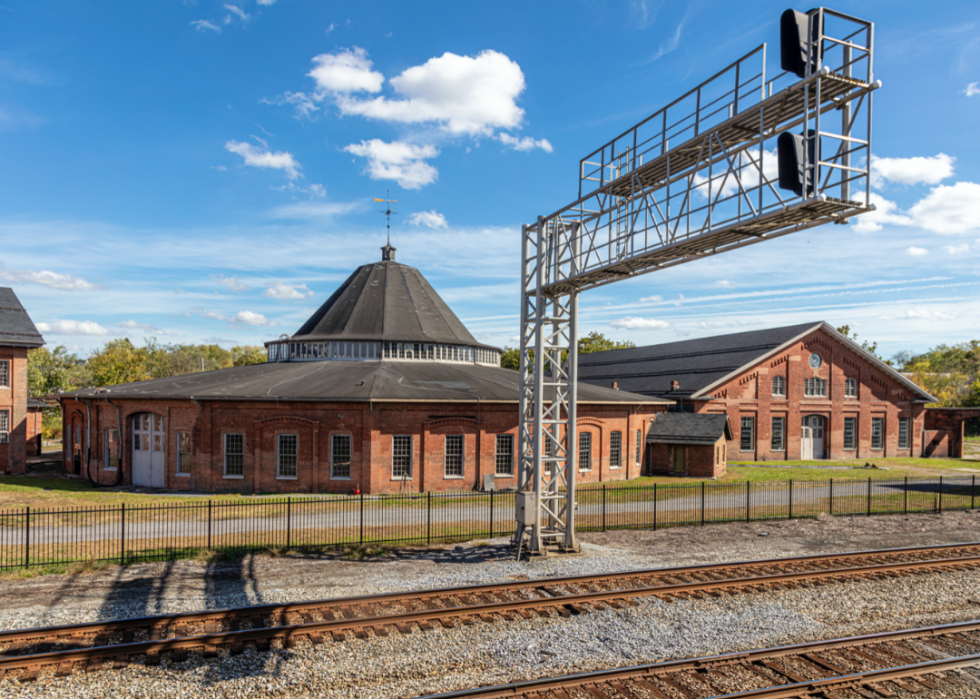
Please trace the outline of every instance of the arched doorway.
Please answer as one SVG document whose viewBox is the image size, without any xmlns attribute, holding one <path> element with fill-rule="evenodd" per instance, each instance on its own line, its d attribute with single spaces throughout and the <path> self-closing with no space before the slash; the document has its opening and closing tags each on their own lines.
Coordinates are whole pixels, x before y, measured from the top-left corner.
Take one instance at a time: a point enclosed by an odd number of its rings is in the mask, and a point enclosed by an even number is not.
<svg viewBox="0 0 980 699">
<path fill-rule="evenodd" d="M 817 415 L 809 415 L 802 418 L 801 451 L 801 459 L 806 460 L 826 458 L 824 433 L 825 433 L 825 417 Z"/>
<path fill-rule="evenodd" d="M 82 427 L 82 422 L 81 417 L 77 416 L 73 419 L 68 437 L 68 442 L 70 446 L 71 473 L 78 475 L 82 475 L 83 450 Z"/>
<path fill-rule="evenodd" d="M 165 483 L 164 475 L 165 469 L 165 435 L 163 417 L 148 413 L 141 413 L 131 417 L 132 433 L 132 484 L 147 487 L 163 488 Z"/>
</svg>

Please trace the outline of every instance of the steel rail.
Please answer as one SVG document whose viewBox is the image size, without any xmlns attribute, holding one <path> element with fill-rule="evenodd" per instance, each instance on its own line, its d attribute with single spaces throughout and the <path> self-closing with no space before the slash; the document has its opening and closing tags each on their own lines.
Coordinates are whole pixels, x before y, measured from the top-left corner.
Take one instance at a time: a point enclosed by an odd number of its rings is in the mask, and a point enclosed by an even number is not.
<svg viewBox="0 0 980 699">
<path fill-rule="evenodd" d="M 395 614 L 317 621 L 198 635 L 12 656 L 0 656 L 0 670 L 5 671 L 86 660 L 100 662 L 108 658 L 127 658 L 132 655 L 156 654 L 178 650 L 213 649 L 231 644 L 233 651 L 247 642 L 282 639 L 289 645 L 305 635 L 309 640 L 328 634 L 341 641 L 346 631 L 364 635 L 368 627 L 380 635 L 387 635 L 386 627 L 395 627 L 402 633 L 413 633 L 409 623 L 417 623 L 425 630 L 433 621 L 452 629 L 455 620 L 472 623 L 474 617 L 493 622 L 495 614 L 511 620 L 513 612 L 530 619 L 530 612 L 540 613 L 543 609 L 555 609 L 564 616 L 581 613 L 585 604 L 609 603 L 613 606 L 624 603 L 636 604 L 634 597 L 676 595 L 731 588 L 775 585 L 816 579 L 886 574 L 919 569 L 971 566 L 980 566 L 980 556 L 900 562 L 850 568 L 837 568 L 741 578 L 735 578 L 582 593 L 556 597 L 500 601 L 481 604 L 400 612 Z"/>
<path fill-rule="evenodd" d="M 118 631 L 225 620 L 237 618 L 292 614 L 312 610 L 333 609 L 362 604 L 377 604 L 515 590 L 536 589 L 653 577 L 666 577 L 763 567 L 803 565 L 822 562 L 845 561 L 857 558 L 880 557 L 976 550 L 980 555 L 980 541 L 959 544 L 868 550 L 797 557 L 777 558 L 648 569 L 614 571 L 609 573 L 534 579 L 390 593 L 321 599 L 282 604 L 272 604 L 147 616 L 113 620 L 0 631 L 0 644 L 59 636 L 89 634 L 107 631 Z M 953 562 L 964 560 L 968 556 L 956 556 L 944 559 L 927 559 Z M 730 579 L 742 581 L 760 579 L 763 575 Z M 823 571 L 846 570 L 841 568 L 828 568 Z"/>
<path fill-rule="evenodd" d="M 422 696 L 415 699 L 503 699 L 577 686 L 597 684 L 625 679 L 668 676 L 685 671 L 714 669 L 771 659 L 840 650 L 874 644 L 891 643 L 925 637 L 944 637 L 965 633 L 980 631 L 980 620 L 855 636 L 685 659 L 630 666 L 451 692 Z M 980 664 L 980 654 L 975 654 L 857 673 L 731 694 L 715 695 L 709 699 L 795 697 L 810 691 L 821 691 L 832 687 L 826 686 L 811 690 L 807 689 L 821 682 L 836 682 L 850 685 L 885 681 L 897 677 L 917 675 Z M 778 692 L 792 690 L 784 694 Z"/>
</svg>

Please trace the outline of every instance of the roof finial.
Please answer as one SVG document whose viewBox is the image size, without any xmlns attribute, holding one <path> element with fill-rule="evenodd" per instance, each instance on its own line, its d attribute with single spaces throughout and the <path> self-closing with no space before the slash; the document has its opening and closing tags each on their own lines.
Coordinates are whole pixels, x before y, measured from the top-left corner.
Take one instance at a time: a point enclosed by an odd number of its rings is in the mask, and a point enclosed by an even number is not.
<svg viewBox="0 0 980 699">
<path fill-rule="evenodd" d="M 382 247 L 383 261 L 394 261 L 394 254 L 395 248 L 392 247 L 390 241 L 390 216 L 399 213 L 392 211 L 391 204 L 398 202 L 390 198 L 390 190 L 386 190 L 386 198 L 375 198 L 374 202 L 386 202 L 386 210 L 379 210 L 379 212 L 385 214 L 386 218 L 387 238 L 387 242 L 386 246 Z"/>
</svg>

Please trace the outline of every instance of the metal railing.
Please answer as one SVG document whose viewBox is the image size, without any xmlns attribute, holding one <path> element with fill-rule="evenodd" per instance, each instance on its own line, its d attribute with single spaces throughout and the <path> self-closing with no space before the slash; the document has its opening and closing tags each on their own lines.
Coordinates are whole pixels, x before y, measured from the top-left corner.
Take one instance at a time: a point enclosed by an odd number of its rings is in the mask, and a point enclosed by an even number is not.
<svg viewBox="0 0 980 699">
<path fill-rule="evenodd" d="M 423 545 L 508 535 L 513 532 L 514 492 L 431 493 L 383 496 L 295 497 L 244 502 L 207 501 L 181 504 L 87 508 L 28 508 L 0 511 L 0 570 L 97 562 L 129 563 L 182 558 L 209 551 L 230 553 L 279 549 L 312 550 L 378 544 Z M 856 516 L 977 509 L 980 492 L 976 476 L 926 479 L 853 480 L 615 485 L 596 485 L 576 488 L 577 531 L 601 531 L 805 518 L 823 515 Z"/>
</svg>

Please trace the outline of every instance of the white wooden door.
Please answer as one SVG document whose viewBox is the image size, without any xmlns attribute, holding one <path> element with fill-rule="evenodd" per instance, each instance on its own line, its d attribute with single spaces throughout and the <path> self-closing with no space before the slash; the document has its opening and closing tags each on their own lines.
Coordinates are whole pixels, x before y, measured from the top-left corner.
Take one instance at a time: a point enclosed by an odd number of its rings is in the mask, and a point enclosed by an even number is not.
<svg viewBox="0 0 980 699">
<path fill-rule="evenodd" d="M 802 426 L 801 451 L 801 460 L 813 460 L 813 446 L 812 431 L 810 427 L 806 425 Z"/>
<path fill-rule="evenodd" d="M 164 448 L 166 442 L 162 417 L 147 413 L 143 413 L 133 417 L 132 422 L 133 445 L 132 454 L 132 483 L 139 486 L 159 488 L 164 488 L 165 453 Z"/>
</svg>

